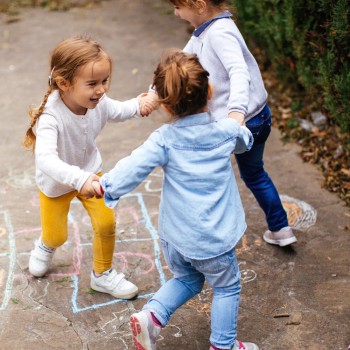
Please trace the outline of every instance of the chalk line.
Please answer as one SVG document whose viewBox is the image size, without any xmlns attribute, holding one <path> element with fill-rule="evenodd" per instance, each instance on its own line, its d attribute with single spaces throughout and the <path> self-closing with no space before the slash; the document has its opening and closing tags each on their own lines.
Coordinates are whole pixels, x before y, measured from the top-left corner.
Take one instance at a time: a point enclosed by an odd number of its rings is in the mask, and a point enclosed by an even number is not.
<svg viewBox="0 0 350 350">
<path fill-rule="evenodd" d="M 13 287 L 14 272 L 16 259 L 16 245 L 10 215 L 8 211 L 0 211 L 3 216 L 4 221 L 8 236 L 9 252 L 9 263 L 7 281 L 6 280 L 4 295 L 2 303 L 0 307 L 0 310 L 4 310 L 8 305 Z"/>
</svg>

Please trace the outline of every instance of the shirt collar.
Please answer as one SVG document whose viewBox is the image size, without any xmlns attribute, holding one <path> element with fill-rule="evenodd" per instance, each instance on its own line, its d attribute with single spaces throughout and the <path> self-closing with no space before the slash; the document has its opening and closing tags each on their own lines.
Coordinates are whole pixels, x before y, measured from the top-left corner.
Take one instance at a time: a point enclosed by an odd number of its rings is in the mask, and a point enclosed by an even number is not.
<svg viewBox="0 0 350 350">
<path fill-rule="evenodd" d="M 199 37 L 206 28 L 213 22 L 219 19 L 232 17 L 232 14 L 228 11 L 224 11 L 215 17 L 204 23 L 197 28 L 196 28 L 192 34 L 193 35 L 197 37 Z"/>
<path fill-rule="evenodd" d="M 176 120 L 172 122 L 172 125 L 176 127 L 184 127 L 191 126 L 208 124 L 214 121 L 214 120 L 208 112 L 205 112 L 201 113 L 190 115 L 177 119 Z"/>
</svg>

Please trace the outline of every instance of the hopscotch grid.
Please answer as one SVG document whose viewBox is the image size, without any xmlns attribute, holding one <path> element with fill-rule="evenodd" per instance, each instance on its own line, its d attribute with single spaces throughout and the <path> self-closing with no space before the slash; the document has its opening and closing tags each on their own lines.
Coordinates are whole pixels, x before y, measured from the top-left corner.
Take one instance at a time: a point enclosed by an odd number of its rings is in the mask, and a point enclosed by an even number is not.
<svg viewBox="0 0 350 350">
<path fill-rule="evenodd" d="M 161 260 L 161 254 L 159 244 L 159 236 L 157 231 L 154 227 L 152 223 L 146 206 L 143 197 L 142 193 L 134 193 L 123 196 L 123 198 L 129 198 L 136 197 L 139 205 L 140 206 L 143 219 L 141 219 L 149 233 L 151 237 L 149 238 L 119 240 L 115 242 L 132 242 L 149 241 L 153 241 L 153 247 L 155 256 L 154 261 L 160 278 L 160 282 L 162 286 L 166 281 L 165 275 L 162 267 Z M 90 310 L 108 306 L 119 303 L 123 302 L 127 302 L 131 300 L 119 299 L 115 299 L 107 302 L 95 304 L 85 307 L 79 308 L 78 303 L 79 280 L 78 273 L 70 276 L 73 283 L 73 291 L 71 300 L 72 308 L 72 313 L 77 313 Z M 152 297 L 155 293 L 149 293 L 147 294 L 139 295 L 133 300 L 142 299 L 146 299 Z M 86 245 L 90 245 L 93 243 L 84 243 L 79 246 Z M 71 220 L 75 220 L 74 219 L 71 215 Z"/>
<path fill-rule="evenodd" d="M 81 308 L 78 307 L 79 278 L 82 255 L 82 250 L 83 246 L 91 246 L 92 242 L 84 243 L 80 242 L 79 226 L 70 211 L 68 219 L 73 225 L 74 242 L 66 242 L 66 244 L 73 244 L 73 263 L 74 271 L 64 275 L 70 277 L 73 283 L 73 290 L 71 300 L 73 314 L 110 305 L 122 302 L 127 302 L 130 300 L 120 299 L 115 299 L 110 301 Z M 15 236 L 20 233 L 36 232 L 41 230 L 41 228 L 36 228 L 14 232 L 11 221 L 10 215 L 8 211 L 0 211 L 4 221 L 8 239 L 9 252 L 0 254 L 1 258 L 5 257 L 9 259 L 8 272 L 4 291 L 3 300 L 0 306 L 0 310 L 4 310 L 8 306 L 13 288 L 14 274 L 17 254 L 16 251 L 16 243 Z M 157 231 L 153 225 L 146 206 L 144 200 L 142 193 L 131 193 L 122 197 L 127 198 L 136 197 L 143 217 L 138 222 L 143 224 L 150 234 L 150 238 L 136 238 L 116 240 L 116 244 L 124 243 L 153 241 L 154 261 L 159 275 L 161 286 L 166 282 L 164 271 L 161 262 L 161 252 L 159 244 L 159 236 Z M 308 226 L 314 225 L 316 221 L 317 211 L 310 206 L 303 202 L 299 201 L 287 196 L 280 196 L 287 202 L 292 201 L 296 203 L 299 208 L 304 209 L 304 215 L 301 219 L 306 217 L 305 213 L 312 218 L 311 222 L 307 222 Z M 255 279 L 257 274 L 252 270 L 241 270 L 246 272 L 247 276 L 244 276 L 242 283 L 246 283 Z M 154 295 L 154 293 L 143 294 L 138 296 L 133 300 L 140 299 L 145 299 Z M 49 277 L 57 277 L 63 274 L 50 274 Z M 308 205 L 305 208 L 301 204 Z M 310 208 L 313 209 L 310 215 Z M 79 202 L 72 201 L 74 204 Z"/>
</svg>

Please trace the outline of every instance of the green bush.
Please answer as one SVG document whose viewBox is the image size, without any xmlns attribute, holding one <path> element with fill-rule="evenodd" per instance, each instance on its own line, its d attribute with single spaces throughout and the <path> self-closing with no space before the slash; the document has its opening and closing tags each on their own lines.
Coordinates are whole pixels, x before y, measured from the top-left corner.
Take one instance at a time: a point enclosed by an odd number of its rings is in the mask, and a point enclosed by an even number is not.
<svg viewBox="0 0 350 350">
<path fill-rule="evenodd" d="M 308 94 L 323 97 L 324 108 L 330 121 L 338 125 L 344 133 L 350 131 L 350 40 L 350 6 L 348 0 L 315 0 L 311 1 L 299 0 L 266 0 L 262 1 L 250 0 L 231 0 L 236 10 L 237 22 L 245 37 L 253 40 L 256 45 L 262 50 L 281 80 L 297 88 L 302 89 Z"/>
</svg>

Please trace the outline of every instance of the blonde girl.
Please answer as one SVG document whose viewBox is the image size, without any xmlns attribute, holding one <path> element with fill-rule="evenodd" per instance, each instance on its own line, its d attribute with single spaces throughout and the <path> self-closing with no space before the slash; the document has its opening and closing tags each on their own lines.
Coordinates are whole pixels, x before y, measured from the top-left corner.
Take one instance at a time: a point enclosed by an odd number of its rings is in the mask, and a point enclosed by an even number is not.
<svg viewBox="0 0 350 350">
<path fill-rule="evenodd" d="M 213 290 L 213 298 L 211 310 L 211 349 L 237 349 L 258 350 L 254 343 L 243 343 L 236 340 L 240 289 L 240 274 L 235 251 L 235 247 L 246 229 L 245 217 L 230 158 L 232 152 L 241 153 L 251 149 L 253 138 L 249 130 L 230 117 L 216 122 L 208 113 L 207 101 L 211 94 L 208 79 L 208 73 L 201 65 L 196 55 L 184 53 L 178 50 L 172 50 L 164 54 L 155 72 L 153 84 L 162 105 L 171 117 L 171 121 L 151 134 L 144 144 L 132 152 L 130 156 L 119 161 L 113 169 L 102 176 L 99 182 L 93 180 L 93 186 L 104 198 L 107 206 L 114 207 L 121 196 L 135 188 L 157 166 L 162 167 L 164 172 L 163 186 L 159 212 L 158 229 L 165 259 L 170 270 L 174 276 L 163 285 L 139 312 L 131 315 L 130 322 L 135 348 L 139 350 L 155 350 L 157 337 L 170 320 L 172 314 L 182 305 L 201 291 L 206 279 Z"/>
<path fill-rule="evenodd" d="M 94 233 L 93 242 L 93 269 L 91 273 L 91 288 L 97 291 L 107 293 L 116 298 L 130 299 L 136 296 L 139 288 L 125 279 L 124 273 L 118 273 L 112 267 L 116 227 L 114 211 L 105 206 L 103 201 L 94 190 L 91 183 L 101 175 L 101 157 L 95 141 L 98 135 L 108 121 L 119 122 L 138 116 L 148 114 L 147 106 L 142 103 L 143 95 L 124 102 L 113 100 L 105 95 L 109 88 L 112 69 L 112 60 L 98 43 L 87 37 L 77 36 L 61 41 L 52 52 L 50 66 L 49 87 L 39 108 L 30 109 L 30 125 L 24 140 L 24 147 L 35 151 L 36 182 L 39 189 L 42 232 L 40 238 L 36 241 L 29 260 L 29 272 L 36 277 L 43 277 L 47 272 L 56 249 L 66 242 L 68 234 L 68 214 L 71 201 L 76 198 L 82 203 L 91 220 Z M 36 135 L 33 131 L 36 126 Z"/>
</svg>

